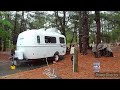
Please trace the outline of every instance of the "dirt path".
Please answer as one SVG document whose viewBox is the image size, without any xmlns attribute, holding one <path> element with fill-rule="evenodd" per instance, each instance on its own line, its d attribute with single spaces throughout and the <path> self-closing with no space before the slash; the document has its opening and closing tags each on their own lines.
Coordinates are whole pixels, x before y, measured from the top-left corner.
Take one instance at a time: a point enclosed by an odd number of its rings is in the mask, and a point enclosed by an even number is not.
<svg viewBox="0 0 120 90">
<path fill-rule="evenodd" d="M 53 68 L 53 66 L 56 70 L 56 74 L 62 78 L 63 79 L 120 79 L 120 47 L 115 47 L 113 48 L 112 48 L 114 56 L 115 57 L 106 57 L 96 58 L 91 54 L 93 53 L 89 53 L 89 54 L 84 56 L 79 53 L 78 57 L 79 59 L 78 63 L 79 69 L 79 71 L 75 73 L 72 70 L 72 64 L 70 59 L 70 55 L 66 55 L 64 60 L 62 60 L 55 64 L 55 65 L 54 67 L 52 63 L 50 66 L 50 68 Z M 50 79 L 50 77 L 43 73 L 46 68 L 48 68 L 48 66 L 44 66 L 44 67 L 31 70 L 27 71 L 25 71 L 14 74 L 3 76 L 0 77 L 0 78 L 5 79 Z M 93 63 L 97 61 L 101 62 L 100 63 L 100 73 L 95 75 L 95 73 L 93 71 Z"/>
<path fill-rule="evenodd" d="M 10 69 L 11 63 L 10 59 L 9 61 L 10 53 L 8 52 L 0 52 L 0 76 L 3 76 L 13 74 L 20 72 L 26 71 L 38 68 L 45 66 L 47 64 L 45 62 L 38 60 L 33 62 L 33 61 L 25 63 L 23 63 L 18 67 L 14 70 L 12 70 Z"/>
</svg>

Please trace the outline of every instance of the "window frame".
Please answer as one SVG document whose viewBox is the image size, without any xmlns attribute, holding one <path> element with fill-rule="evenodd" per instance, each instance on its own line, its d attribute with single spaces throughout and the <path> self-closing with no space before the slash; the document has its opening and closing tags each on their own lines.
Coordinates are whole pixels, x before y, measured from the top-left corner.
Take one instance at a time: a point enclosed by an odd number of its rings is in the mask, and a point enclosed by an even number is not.
<svg viewBox="0 0 120 90">
<path fill-rule="evenodd" d="M 40 43 L 40 37 L 41 36 L 37 35 L 37 43 Z"/>
<path fill-rule="evenodd" d="M 65 38 L 63 37 L 59 37 L 59 40 L 60 44 L 65 44 Z M 61 42 L 61 39 L 64 39 L 64 42 Z"/>
<path fill-rule="evenodd" d="M 57 41 L 56 37 L 52 36 L 45 36 L 44 39 L 45 39 L 45 43 L 53 43 L 57 43 Z M 54 42 L 52 42 L 54 41 L 50 39 L 54 38 L 55 39 Z M 46 41 L 47 38 L 47 42 Z"/>
</svg>

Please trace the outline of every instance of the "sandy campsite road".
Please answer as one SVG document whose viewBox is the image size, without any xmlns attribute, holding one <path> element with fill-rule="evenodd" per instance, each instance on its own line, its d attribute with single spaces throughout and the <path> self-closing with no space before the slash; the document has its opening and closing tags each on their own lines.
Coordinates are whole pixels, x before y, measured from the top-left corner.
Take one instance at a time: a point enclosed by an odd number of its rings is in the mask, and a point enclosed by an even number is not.
<svg viewBox="0 0 120 90">
<path fill-rule="evenodd" d="M 0 77 L 3 76 L 4 76 L 17 73 L 20 72 L 31 70 L 35 69 L 36 68 L 44 67 L 46 64 L 47 63 L 40 60 L 32 61 L 24 63 L 23 63 L 18 67 L 14 70 L 11 70 L 10 65 L 11 67 L 11 61 L 9 60 L 10 54 L 10 52 L 0 52 Z M 53 61 L 48 62 L 51 64 L 52 62 Z"/>
<path fill-rule="evenodd" d="M 113 50 L 114 57 L 107 57 L 95 58 L 91 52 L 90 51 L 88 55 L 81 55 L 79 52 L 78 57 L 79 55 L 78 59 L 78 63 L 79 71 L 77 72 L 73 72 L 72 69 L 72 64 L 70 59 L 70 55 L 66 55 L 64 60 L 62 60 L 58 62 L 55 64 L 50 64 L 50 68 L 54 68 L 53 67 L 57 70 L 55 71 L 56 75 L 57 75 L 63 79 L 120 79 L 120 47 L 115 47 L 111 49 Z M 7 75 L 5 76 L 1 76 L 0 79 L 50 79 L 50 77 L 44 73 L 44 70 L 48 68 L 48 66 L 44 66 L 44 67 L 37 68 L 32 70 L 25 71 L 16 73 L 16 74 Z M 100 63 L 100 73 L 95 75 L 93 71 L 93 63 L 97 61 L 101 62 Z"/>
</svg>

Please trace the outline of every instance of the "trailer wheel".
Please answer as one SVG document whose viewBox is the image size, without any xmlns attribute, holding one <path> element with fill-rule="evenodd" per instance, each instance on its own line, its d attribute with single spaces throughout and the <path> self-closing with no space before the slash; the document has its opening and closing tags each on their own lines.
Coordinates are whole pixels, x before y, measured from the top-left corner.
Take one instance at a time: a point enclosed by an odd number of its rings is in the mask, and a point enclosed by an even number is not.
<svg viewBox="0 0 120 90">
<path fill-rule="evenodd" d="M 56 54 L 54 56 L 55 61 L 58 61 L 59 60 L 59 56 L 60 55 Z"/>
</svg>

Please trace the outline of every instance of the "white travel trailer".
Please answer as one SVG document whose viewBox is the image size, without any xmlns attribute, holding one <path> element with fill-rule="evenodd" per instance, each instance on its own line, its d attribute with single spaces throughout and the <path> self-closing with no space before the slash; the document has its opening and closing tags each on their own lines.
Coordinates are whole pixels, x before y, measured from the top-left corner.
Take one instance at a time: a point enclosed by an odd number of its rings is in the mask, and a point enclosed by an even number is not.
<svg viewBox="0 0 120 90">
<path fill-rule="evenodd" d="M 57 60 L 58 60 L 60 56 L 64 56 L 66 53 L 66 41 L 65 36 L 60 33 L 60 31 L 55 28 L 50 28 L 45 30 L 45 28 L 40 29 L 36 30 L 37 29 L 29 30 L 25 31 L 19 34 L 17 41 L 17 43 L 15 53 L 15 58 L 12 63 L 14 63 L 16 66 L 18 61 L 37 59 L 45 58 L 50 57 L 54 57 L 56 61 Z"/>
</svg>

